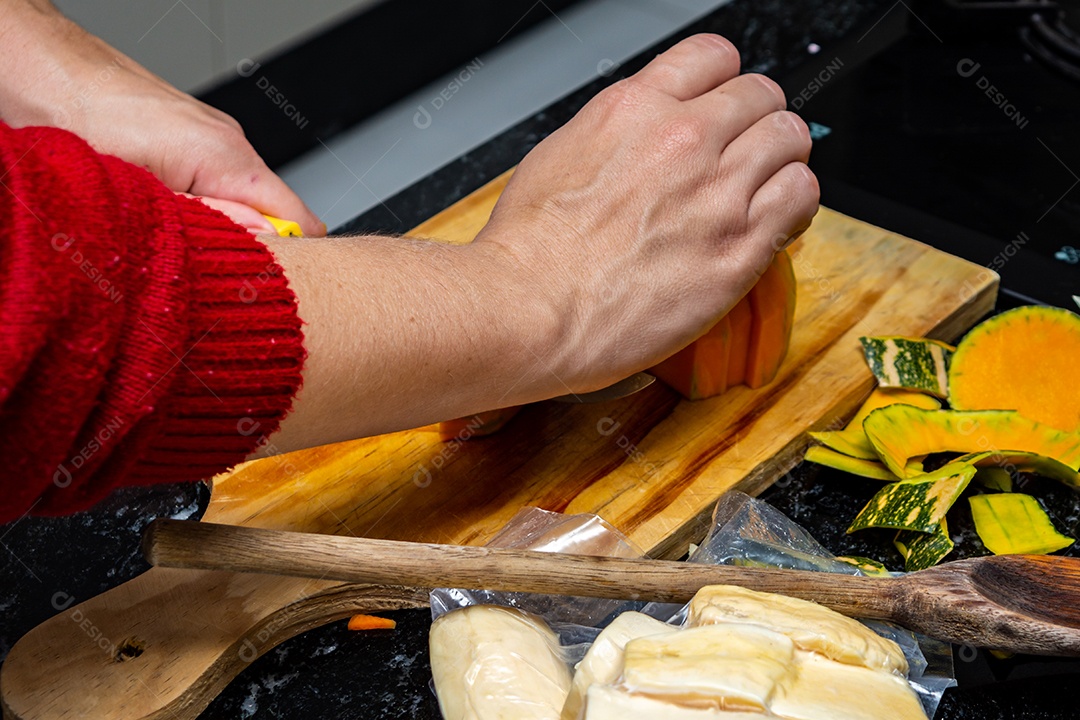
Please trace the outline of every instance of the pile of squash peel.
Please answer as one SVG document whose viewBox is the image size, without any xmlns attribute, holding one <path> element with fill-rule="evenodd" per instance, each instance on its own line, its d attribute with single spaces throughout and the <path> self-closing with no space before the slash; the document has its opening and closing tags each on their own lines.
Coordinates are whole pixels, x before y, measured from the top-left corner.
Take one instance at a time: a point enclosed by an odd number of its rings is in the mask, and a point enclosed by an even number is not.
<svg viewBox="0 0 1080 720">
<path fill-rule="evenodd" d="M 867 528 L 897 529 L 894 543 L 910 572 L 936 565 L 954 549 L 945 516 L 966 491 L 977 533 L 988 551 L 998 554 L 1050 553 L 1071 546 L 1075 540 L 1060 533 L 1036 497 L 1013 491 L 1016 478 L 1028 473 L 1050 478 L 1080 490 L 1080 384 L 1074 381 L 1076 358 L 1080 356 L 1080 316 L 1063 309 L 1027 305 L 994 316 L 974 328 L 954 347 L 929 338 L 861 337 L 864 354 L 879 385 L 844 429 L 809 433 L 819 443 L 807 449 L 806 460 L 885 483 L 851 523 L 849 534 Z"/>
</svg>

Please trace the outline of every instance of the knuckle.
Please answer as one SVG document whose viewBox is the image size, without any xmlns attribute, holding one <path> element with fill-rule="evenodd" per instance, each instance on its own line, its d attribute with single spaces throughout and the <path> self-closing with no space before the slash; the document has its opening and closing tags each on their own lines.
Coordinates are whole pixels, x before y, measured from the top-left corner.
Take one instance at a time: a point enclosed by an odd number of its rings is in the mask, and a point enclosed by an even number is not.
<svg viewBox="0 0 1080 720">
<path fill-rule="evenodd" d="M 796 189 L 797 194 L 809 204 L 816 205 L 820 199 L 820 185 L 818 179 L 808 166 L 802 163 L 798 163 L 795 181 Z"/>
<path fill-rule="evenodd" d="M 592 102 L 597 109 L 606 114 L 616 113 L 635 110 L 641 103 L 641 89 L 638 83 L 632 78 L 627 78 L 616 83 L 595 96 Z"/>
<path fill-rule="evenodd" d="M 809 128 L 803 119 L 795 113 L 790 111 L 779 111 L 774 114 L 776 123 L 782 131 L 793 134 L 798 137 L 801 142 L 808 147 L 811 142 L 811 138 Z"/>
<path fill-rule="evenodd" d="M 706 142 L 709 136 L 710 128 L 709 124 L 704 118 L 692 115 L 683 115 L 668 120 L 659 128 L 658 137 L 663 147 L 668 151 L 680 154 L 684 152 L 692 152 L 701 148 Z"/>
<path fill-rule="evenodd" d="M 716 55 L 723 61 L 734 61 L 736 65 L 741 64 L 741 58 L 738 49 L 727 39 L 717 34 L 711 33 L 700 33 L 689 37 L 682 43 Z"/>
<path fill-rule="evenodd" d="M 752 73 L 745 76 L 750 80 L 757 83 L 759 90 L 771 96 L 777 108 L 782 109 L 786 107 L 787 103 L 785 93 L 776 82 L 764 75 L 757 73 Z"/>
</svg>

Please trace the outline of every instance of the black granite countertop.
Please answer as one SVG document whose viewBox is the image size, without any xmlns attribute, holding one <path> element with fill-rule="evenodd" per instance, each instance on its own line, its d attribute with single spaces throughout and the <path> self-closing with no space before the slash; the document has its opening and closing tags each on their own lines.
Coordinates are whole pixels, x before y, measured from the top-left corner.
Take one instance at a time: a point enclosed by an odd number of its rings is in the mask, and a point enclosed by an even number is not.
<svg viewBox="0 0 1080 720">
<path fill-rule="evenodd" d="M 604 85 L 633 72 L 665 45 L 692 32 L 711 31 L 726 35 L 742 49 L 745 67 L 781 78 L 827 58 L 830 45 L 871 30 L 903 4 L 883 0 L 735 0 L 675 36 L 472 151 L 339 230 L 403 232 L 515 164 L 538 142 L 568 119 Z M 399 622 L 396 631 L 352 634 L 340 622 L 294 637 L 251 664 L 204 712 L 202 718 L 293 718 L 303 715 L 322 718 L 439 718 L 438 708 L 428 687 L 430 676 L 426 646 L 428 611 L 388 613 Z M 0 529 L 0 659 L 23 633 L 55 613 L 54 598 L 61 592 L 81 601 L 117 585 L 147 569 L 139 553 L 140 531 L 156 517 L 195 518 L 202 513 L 209 495 L 204 486 L 194 484 L 124 490 L 91 512 L 67 518 L 27 518 Z M 956 659 L 960 687 L 949 691 L 937 715 L 941 720 L 1027 718 L 1046 720 L 1079 717 L 1068 691 L 1080 668 L 1078 662 L 1019 659 L 999 661 L 968 649 Z M 846 536 L 838 518 L 851 518 L 873 491 L 873 486 L 813 467 L 799 467 L 762 496 L 809 529 L 830 551 L 882 558 L 896 567 L 899 560 L 887 538 L 870 534 Z M 1064 510 L 1057 519 L 1062 530 L 1076 535 L 1080 519 L 1075 493 L 1049 489 Z M 960 545 L 979 553 L 976 539 Z M 808 50 L 813 44 L 827 51 L 818 56 Z"/>
</svg>

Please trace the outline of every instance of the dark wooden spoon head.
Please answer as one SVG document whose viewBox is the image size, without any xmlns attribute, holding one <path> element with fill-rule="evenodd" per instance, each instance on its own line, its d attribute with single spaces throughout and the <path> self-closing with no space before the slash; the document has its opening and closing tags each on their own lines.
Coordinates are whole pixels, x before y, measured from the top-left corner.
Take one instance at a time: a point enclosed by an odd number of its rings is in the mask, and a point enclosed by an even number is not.
<svg viewBox="0 0 1080 720">
<path fill-rule="evenodd" d="M 901 623 L 930 635 L 979 646 L 1042 655 L 1080 656 L 1080 559 L 1055 556 L 1011 555 L 977 558 L 949 563 L 904 577 L 896 614 Z"/>
</svg>

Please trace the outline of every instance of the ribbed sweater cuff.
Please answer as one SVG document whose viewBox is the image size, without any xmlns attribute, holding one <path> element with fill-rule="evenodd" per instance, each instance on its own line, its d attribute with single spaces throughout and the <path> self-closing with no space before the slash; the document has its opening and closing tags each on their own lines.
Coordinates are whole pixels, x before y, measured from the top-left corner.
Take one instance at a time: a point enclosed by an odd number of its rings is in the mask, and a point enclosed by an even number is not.
<svg viewBox="0 0 1080 720">
<path fill-rule="evenodd" d="M 197 201 L 179 197 L 178 222 L 187 241 L 190 291 L 188 343 L 178 355 L 160 427 L 164 429 L 149 446 L 133 469 L 130 480 L 138 485 L 211 476 L 243 460 L 274 432 L 289 410 L 301 383 L 301 372 L 305 357 L 302 332 L 294 295 L 269 249 L 261 242 L 220 213 Z"/>
</svg>

